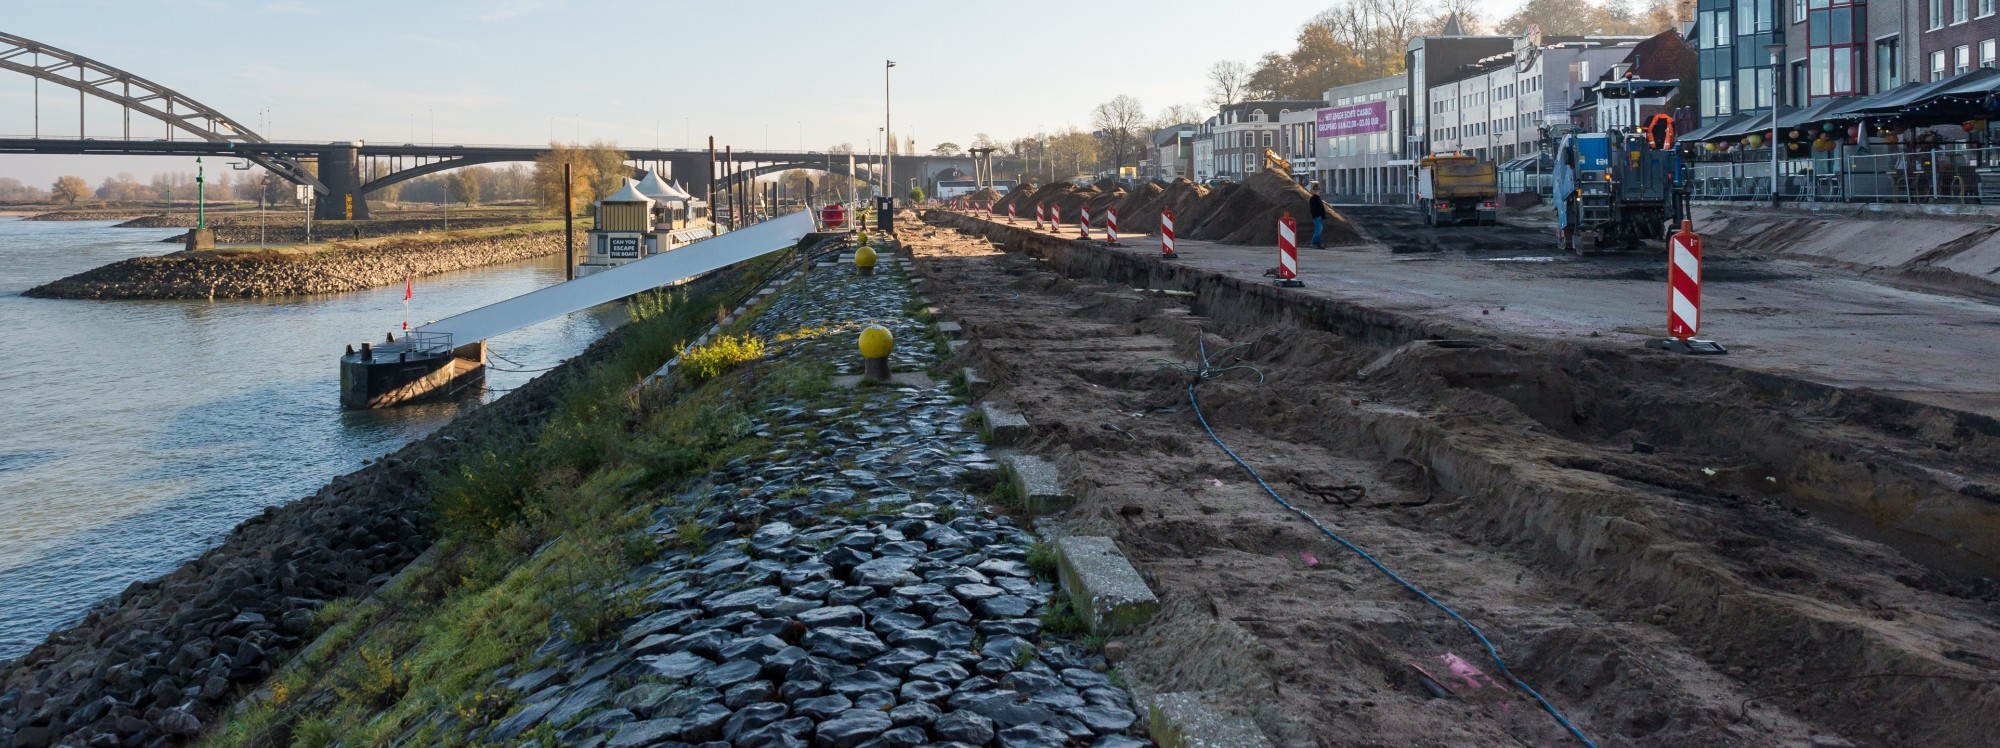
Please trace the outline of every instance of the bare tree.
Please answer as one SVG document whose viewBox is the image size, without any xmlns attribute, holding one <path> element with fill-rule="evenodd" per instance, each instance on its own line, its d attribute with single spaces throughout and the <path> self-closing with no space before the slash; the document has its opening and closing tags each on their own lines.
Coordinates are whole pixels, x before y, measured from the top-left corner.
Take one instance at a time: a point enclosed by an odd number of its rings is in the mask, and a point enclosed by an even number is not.
<svg viewBox="0 0 2000 748">
<path fill-rule="evenodd" d="M 1199 123 L 1204 117 L 1199 104 L 1175 104 L 1161 110 L 1153 122 L 1152 128 L 1156 130 L 1179 124 Z"/>
<path fill-rule="evenodd" d="M 1093 111 L 1093 125 L 1102 132 L 1112 155 L 1112 166 L 1114 170 L 1123 166 L 1126 153 L 1132 149 L 1133 144 L 1145 122 L 1145 115 L 1142 104 L 1135 98 L 1122 94 L 1109 101 L 1098 105 Z"/>
<path fill-rule="evenodd" d="M 1248 85 L 1252 72 L 1248 66 L 1239 62 L 1225 60 L 1216 63 L 1208 70 L 1209 84 L 1209 102 L 1217 109 L 1225 108 L 1242 100 Z"/>
</svg>

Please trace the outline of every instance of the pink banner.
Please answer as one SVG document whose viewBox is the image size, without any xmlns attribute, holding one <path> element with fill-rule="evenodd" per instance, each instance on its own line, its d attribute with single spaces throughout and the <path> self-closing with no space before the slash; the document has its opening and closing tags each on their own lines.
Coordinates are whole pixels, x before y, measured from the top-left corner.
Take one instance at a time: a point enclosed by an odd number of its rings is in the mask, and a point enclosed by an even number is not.
<svg viewBox="0 0 2000 748">
<path fill-rule="evenodd" d="M 1387 128 L 1387 101 L 1376 101 L 1362 104 L 1321 109 L 1317 113 L 1317 137 L 1326 138 L 1380 132 Z"/>
</svg>

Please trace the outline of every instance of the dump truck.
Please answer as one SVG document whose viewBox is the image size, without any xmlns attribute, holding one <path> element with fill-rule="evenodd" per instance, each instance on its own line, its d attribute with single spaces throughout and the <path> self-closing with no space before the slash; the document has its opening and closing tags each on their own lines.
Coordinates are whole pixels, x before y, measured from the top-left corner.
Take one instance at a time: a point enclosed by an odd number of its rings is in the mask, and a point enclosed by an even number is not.
<svg viewBox="0 0 2000 748">
<path fill-rule="evenodd" d="M 1562 136 L 1556 148 L 1552 178 L 1553 191 L 1560 199 L 1556 202 L 1559 249 L 1585 255 L 1612 249 L 1638 249 L 1648 242 L 1659 241 L 1662 248 L 1673 226 L 1688 215 L 1688 198 L 1681 172 L 1681 157 L 1675 149 L 1654 147 L 1641 131 L 1598 133 L 1571 132 Z"/>
<path fill-rule="evenodd" d="M 1480 161 L 1468 155 L 1454 153 L 1425 156 L 1419 163 L 1417 193 L 1426 224 L 1431 226 L 1454 225 L 1468 222 L 1478 225 L 1497 224 L 1497 170 L 1493 163 Z"/>
</svg>

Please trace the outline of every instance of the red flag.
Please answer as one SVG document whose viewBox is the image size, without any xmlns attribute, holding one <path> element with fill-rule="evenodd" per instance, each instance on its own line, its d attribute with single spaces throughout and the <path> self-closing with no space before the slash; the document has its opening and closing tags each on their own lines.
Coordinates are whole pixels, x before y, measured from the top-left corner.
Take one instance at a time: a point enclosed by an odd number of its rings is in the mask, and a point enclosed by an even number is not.
<svg viewBox="0 0 2000 748">
<path fill-rule="evenodd" d="M 406 278 L 405 302 L 413 298 L 413 278 Z"/>
</svg>

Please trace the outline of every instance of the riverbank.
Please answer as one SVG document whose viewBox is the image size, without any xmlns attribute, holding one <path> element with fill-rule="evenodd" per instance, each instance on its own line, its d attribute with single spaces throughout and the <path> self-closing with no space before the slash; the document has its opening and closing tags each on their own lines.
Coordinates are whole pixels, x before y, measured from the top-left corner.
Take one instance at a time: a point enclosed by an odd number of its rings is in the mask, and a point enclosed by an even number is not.
<svg viewBox="0 0 2000 748">
<path fill-rule="evenodd" d="M 540 745 L 681 746 L 699 743 L 771 746 L 1147 746 L 1126 732 L 1139 720 L 1130 697 L 1066 603 L 1052 597 L 1054 571 L 1048 549 L 1009 517 L 994 515 L 979 494 L 1001 496 L 998 459 L 980 440 L 962 389 L 942 375 L 949 352 L 898 264 L 885 261 L 877 275 L 861 278 L 846 262 L 814 267 L 736 318 L 710 346 L 685 353 L 667 385 L 633 396 L 626 384 L 565 414 L 540 442 L 503 445 L 438 490 L 446 506 L 514 509 L 481 512 L 387 589 L 344 609 L 323 636 L 207 736 L 206 745 Z M 841 387 L 837 375 L 860 370 L 855 335 L 870 322 L 894 331 L 897 385 Z"/>
<path fill-rule="evenodd" d="M 571 388 L 584 381 L 628 381 L 672 355 L 673 348 L 708 321 L 707 310 L 755 279 L 738 269 L 694 284 L 674 314 L 642 314 L 565 364 L 363 469 L 335 479 L 312 496 L 272 509 L 240 525 L 219 545 L 160 579 L 137 583 L 17 660 L 0 664 L 0 745 L 40 747 L 74 734 L 79 745 L 98 732 L 133 737 L 138 745 L 164 735 L 179 743 L 236 696 L 240 684 L 258 681 L 315 635 L 329 601 L 362 596 L 386 583 L 437 539 L 426 481 L 474 461 L 489 444 L 538 439 L 551 417 L 570 405 Z"/>
<path fill-rule="evenodd" d="M 262 297 L 342 292 L 393 284 L 410 278 L 522 260 L 562 252 L 562 232 L 558 224 L 546 223 L 426 234 L 411 234 L 309 245 L 261 248 L 230 247 L 124 260 L 29 289 L 24 295 L 40 298 L 105 299 L 182 299 Z"/>
</svg>

